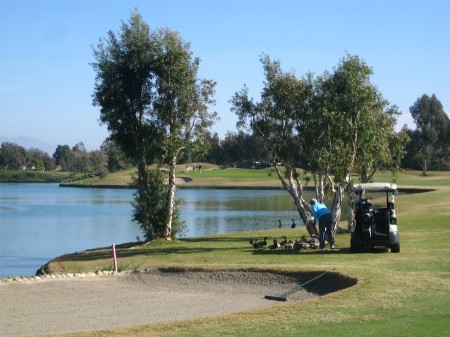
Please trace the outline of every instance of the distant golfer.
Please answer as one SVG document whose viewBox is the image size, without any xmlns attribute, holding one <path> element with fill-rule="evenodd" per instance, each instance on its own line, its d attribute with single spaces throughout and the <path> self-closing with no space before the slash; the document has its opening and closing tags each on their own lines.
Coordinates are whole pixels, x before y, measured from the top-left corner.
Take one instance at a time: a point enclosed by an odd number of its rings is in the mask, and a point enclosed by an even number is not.
<svg viewBox="0 0 450 337">
<path fill-rule="evenodd" d="M 334 240 L 332 230 L 332 218 L 331 213 L 328 209 L 324 204 L 320 203 L 315 199 L 313 198 L 310 202 L 311 207 L 314 215 L 314 222 L 319 222 L 319 235 L 320 249 L 323 249 L 325 245 L 325 234 L 327 235 L 331 250 L 334 249 Z"/>
</svg>

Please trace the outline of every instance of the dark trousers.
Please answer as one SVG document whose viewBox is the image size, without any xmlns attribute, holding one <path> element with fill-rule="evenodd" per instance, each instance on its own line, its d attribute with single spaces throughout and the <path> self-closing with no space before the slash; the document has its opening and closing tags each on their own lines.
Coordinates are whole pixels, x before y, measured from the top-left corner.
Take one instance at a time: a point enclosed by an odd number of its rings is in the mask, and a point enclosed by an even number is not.
<svg viewBox="0 0 450 337">
<path fill-rule="evenodd" d="M 334 240 L 332 230 L 332 218 L 331 213 L 327 213 L 329 214 L 322 215 L 319 219 L 319 236 L 320 248 L 324 248 L 325 244 L 325 236 L 329 237 L 328 238 L 328 241 L 330 245 L 334 245 Z"/>
</svg>

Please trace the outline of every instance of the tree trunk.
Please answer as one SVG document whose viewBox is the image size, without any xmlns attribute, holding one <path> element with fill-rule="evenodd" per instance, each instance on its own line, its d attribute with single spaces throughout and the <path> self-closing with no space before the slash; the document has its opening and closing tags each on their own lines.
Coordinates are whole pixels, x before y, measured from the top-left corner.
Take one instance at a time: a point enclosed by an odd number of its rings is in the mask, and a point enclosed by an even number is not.
<svg viewBox="0 0 450 337">
<path fill-rule="evenodd" d="M 347 219 L 348 223 L 347 230 L 350 231 L 352 230 L 353 222 L 354 218 L 353 209 L 353 196 L 351 191 L 349 191 L 348 196 L 348 203 L 347 201 L 348 209 L 348 214 Z"/>
<path fill-rule="evenodd" d="M 308 219 L 308 215 L 303 204 L 305 202 L 303 198 L 303 188 L 300 182 L 294 175 L 295 171 L 290 164 L 285 164 L 286 169 L 289 183 L 288 185 L 282 175 L 278 167 L 275 162 L 274 166 L 276 170 L 279 179 L 284 187 L 289 193 L 293 198 L 299 214 L 302 220 L 310 235 L 316 234 L 318 235 L 317 231 L 314 226 L 309 223 Z"/>
<path fill-rule="evenodd" d="M 422 176 L 427 176 L 427 159 L 425 159 L 423 160 L 422 169 Z"/>
<path fill-rule="evenodd" d="M 334 196 L 332 211 L 332 215 L 333 223 L 332 227 L 334 232 L 338 229 L 340 220 L 341 218 L 343 203 L 345 192 L 350 182 L 350 177 L 352 176 L 348 173 L 344 181 L 339 184 L 336 188 Z"/>
<path fill-rule="evenodd" d="M 320 173 L 318 174 L 314 174 L 313 177 L 315 185 L 315 195 L 317 199 L 320 203 L 324 203 L 325 199 L 325 180 L 326 176 Z"/>
<path fill-rule="evenodd" d="M 173 217 L 175 210 L 175 205 L 176 183 L 176 157 L 173 157 L 169 169 L 169 180 L 168 184 L 169 188 L 167 197 L 168 199 L 168 215 L 167 222 L 164 229 L 163 236 L 166 239 L 171 239 Z"/>
<path fill-rule="evenodd" d="M 138 155 L 137 170 L 138 168 L 137 184 L 136 188 L 137 188 L 140 206 L 143 208 L 143 214 L 148 214 L 147 193 L 148 177 L 146 169 L 147 169 L 146 164 L 146 158 L 145 153 L 146 153 L 144 141 L 140 142 L 137 138 L 135 141 L 138 148 Z M 154 239 L 154 227 L 151 231 L 152 235 L 149 239 L 150 240 Z M 146 225 L 149 226 L 148 222 Z"/>
</svg>

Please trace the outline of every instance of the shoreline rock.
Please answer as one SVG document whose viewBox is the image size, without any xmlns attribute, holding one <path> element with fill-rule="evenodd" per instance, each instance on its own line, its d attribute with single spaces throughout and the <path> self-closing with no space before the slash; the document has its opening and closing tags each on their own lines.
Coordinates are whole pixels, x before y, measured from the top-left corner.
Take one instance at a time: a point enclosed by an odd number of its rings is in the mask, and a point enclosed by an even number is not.
<svg viewBox="0 0 450 337">
<path fill-rule="evenodd" d="M 35 282 L 52 280 L 65 279 L 78 279 L 105 276 L 117 275 L 119 273 L 114 273 L 114 271 L 103 271 L 97 270 L 96 272 L 80 273 L 75 273 L 53 274 L 42 274 L 34 276 L 12 276 L 8 277 L 0 278 L 0 284 L 10 283 L 15 282 Z"/>
</svg>

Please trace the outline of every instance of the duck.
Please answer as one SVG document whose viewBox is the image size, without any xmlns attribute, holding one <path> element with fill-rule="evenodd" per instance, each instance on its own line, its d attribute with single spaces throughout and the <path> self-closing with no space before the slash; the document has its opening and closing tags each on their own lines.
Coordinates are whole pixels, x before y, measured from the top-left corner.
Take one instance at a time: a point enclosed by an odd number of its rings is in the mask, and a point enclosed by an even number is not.
<svg viewBox="0 0 450 337">
<path fill-rule="evenodd" d="M 250 246 L 251 244 L 253 246 L 254 243 L 257 242 L 257 239 L 254 239 L 253 238 L 249 239 Z"/>
<path fill-rule="evenodd" d="M 278 227 L 280 230 L 282 228 L 282 224 L 280 220 L 278 218 L 278 224 L 279 222 Z"/>
<path fill-rule="evenodd" d="M 281 236 L 285 239 L 279 243 L 281 244 L 279 245 L 284 246 L 288 243 L 287 237 L 285 236 Z"/>
<path fill-rule="evenodd" d="M 300 250 L 302 248 L 301 245 L 302 242 L 300 240 L 296 239 L 293 245 L 293 249 Z"/>
<path fill-rule="evenodd" d="M 290 219 L 292 220 L 291 228 L 296 228 L 296 225 L 294 219 Z"/>
<path fill-rule="evenodd" d="M 301 240 L 296 240 L 294 244 L 293 243 L 293 248 L 295 249 L 299 249 L 299 250 L 301 249 L 310 248 L 310 244 L 307 242 L 303 241 L 300 239 Z"/>
<path fill-rule="evenodd" d="M 284 247 L 286 250 L 293 249 L 294 247 L 294 242 L 291 240 L 289 240 L 284 246 Z"/>
<path fill-rule="evenodd" d="M 320 243 L 319 239 L 315 238 L 311 238 L 309 241 L 310 247 L 316 249 L 320 247 Z"/>
<path fill-rule="evenodd" d="M 263 241 L 256 241 L 253 243 L 253 247 L 256 249 L 260 249 L 267 245 L 267 236 L 266 238 L 265 236 Z"/>
<path fill-rule="evenodd" d="M 280 244 L 275 238 L 273 241 L 273 244 L 269 246 L 269 249 L 275 249 L 280 248 L 281 245 Z"/>
<path fill-rule="evenodd" d="M 300 239 L 301 242 L 309 242 L 309 241 L 306 236 L 307 235 L 303 235 Z"/>
</svg>

